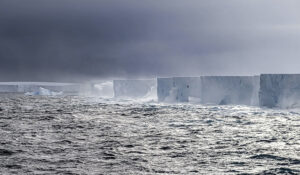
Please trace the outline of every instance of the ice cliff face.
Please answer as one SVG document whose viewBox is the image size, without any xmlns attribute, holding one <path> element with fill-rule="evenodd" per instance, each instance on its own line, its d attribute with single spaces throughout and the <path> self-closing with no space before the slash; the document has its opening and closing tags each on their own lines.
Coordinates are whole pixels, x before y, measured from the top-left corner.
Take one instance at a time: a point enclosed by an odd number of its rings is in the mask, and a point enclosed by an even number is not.
<svg viewBox="0 0 300 175">
<path fill-rule="evenodd" d="M 198 102 L 205 104 L 218 104 L 222 105 L 227 104 L 233 104 L 256 105 L 258 104 L 258 102 L 259 76 L 204 76 L 202 77 L 185 77 L 163 78 L 158 78 L 157 82 L 158 96 L 158 100 L 168 102 L 172 101 L 175 102 L 189 102 L 194 99 L 197 99 Z"/>
<path fill-rule="evenodd" d="M 172 78 L 158 78 L 157 81 L 157 92 L 158 100 L 162 102 L 189 102 L 189 98 L 192 97 L 200 97 L 201 90 L 201 86 L 200 77 L 174 77 Z"/>
<path fill-rule="evenodd" d="M 257 104 L 258 93 L 258 80 L 257 82 L 258 77 L 252 76 L 205 76 L 201 78 L 201 82 L 202 88 L 201 97 L 202 103 L 215 104 L 223 105 L 226 104 L 234 104 L 249 105 L 253 105 Z"/>
<path fill-rule="evenodd" d="M 259 98 L 260 82 L 260 76 L 256 75 L 258 76 L 253 76 L 253 80 L 252 78 L 253 84 L 253 88 L 251 100 L 251 105 L 254 106 L 259 106 Z"/>
<path fill-rule="evenodd" d="M 212 76 L 190 77 L 157 78 L 157 84 L 155 80 L 115 80 L 113 83 L 114 92 L 115 97 L 143 97 L 143 98 L 157 86 L 157 96 L 159 102 L 195 102 L 204 104 L 223 105 L 229 104 L 258 106 L 267 107 L 291 108 L 300 107 L 300 74 L 263 74 L 259 76 Z"/>
<path fill-rule="evenodd" d="M 113 81 L 114 97 L 128 97 L 133 98 L 140 97 L 144 97 L 152 91 L 156 86 L 156 81 L 154 80 L 115 80 Z"/>
<path fill-rule="evenodd" d="M 163 102 L 169 100 L 167 99 L 168 97 L 170 98 L 176 96 L 176 94 L 178 93 L 173 91 L 177 91 L 178 90 L 174 89 L 171 91 L 173 87 L 173 78 L 157 78 L 157 93 L 158 101 Z M 173 99 L 168 99 L 171 101 L 169 102 L 175 101 L 175 100 L 176 97 Z"/>
<path fill-rule="evenodd" d="M 273 107 L 286 108 L 291 108 L 300 107 L 300 74 L 262 74 L 260 77 L 260 81 L 259 102 L 260 106 L 268 107 L 273 108 Z"/>
<path fill-rule="evenodd" d="M 76 94 L 82 89 L 88 89 L 85 91 L 96 91 L 103 95 L 107 95 L 111 98 L 114 92 L 114 97 L 122 97 L 150 99 L 156 100 L 156 96 L 159 102 L 193 102 L 205 104 L 224 105 L 228 104 L 247 105 L 252 105 L 273 108 L 273 107 L 284 108 L 293 108 L 300 107 L 300 74 L 262 74 L 259 76 L 212 76 L 190 77 L 157 78 L 157 80 L 115 80 L 98 84 L 88 83 L 88 88 L 84 88 L 84 84 L 61 83 L 45 82 L 0 82 L 0 93 L 8 93 L 45 92 L 40 90 L 43 88 L 53 92 L 62 92 L 65 94 Z"/>
</svg>

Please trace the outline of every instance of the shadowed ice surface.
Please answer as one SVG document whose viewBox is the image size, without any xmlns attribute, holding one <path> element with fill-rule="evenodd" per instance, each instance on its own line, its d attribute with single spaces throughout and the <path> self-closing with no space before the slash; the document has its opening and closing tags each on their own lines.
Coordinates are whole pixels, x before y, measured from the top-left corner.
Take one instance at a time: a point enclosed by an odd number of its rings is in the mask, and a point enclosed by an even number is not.
<svg viewBox="0 0 300 175">
<path fill-rule="evenodd" d="M 155 174 L 281 174 L 300 174 L 300 114 L 296 111 L 276 110 L 242 106 L 207 106 L 191 104 L 164 104 L 114 100 L 71 96 L 60 97 L 11 95 L 1 95 L 0 107 L 0 174 Z"/>
</svg>

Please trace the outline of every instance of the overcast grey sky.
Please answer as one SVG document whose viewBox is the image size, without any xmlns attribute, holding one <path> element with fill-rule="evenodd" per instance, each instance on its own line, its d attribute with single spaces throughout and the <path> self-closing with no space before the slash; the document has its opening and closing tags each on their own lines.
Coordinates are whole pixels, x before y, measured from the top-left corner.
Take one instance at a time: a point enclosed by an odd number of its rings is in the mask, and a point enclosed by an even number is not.
<svg viewBox="0 0 300 175">
<path fill-rule="evenodd" d="M 84 78 L 106 78 L 117 77 L 128 78 L 166 76 L 228 75 L 247 75 L 263 73 L 300 73 L 300 1 L 294 0 L 136 0 L 0 0 L 0 81 L 13 81 L 22 80 L 33 81 L 74 80 Z"/>
</svg>

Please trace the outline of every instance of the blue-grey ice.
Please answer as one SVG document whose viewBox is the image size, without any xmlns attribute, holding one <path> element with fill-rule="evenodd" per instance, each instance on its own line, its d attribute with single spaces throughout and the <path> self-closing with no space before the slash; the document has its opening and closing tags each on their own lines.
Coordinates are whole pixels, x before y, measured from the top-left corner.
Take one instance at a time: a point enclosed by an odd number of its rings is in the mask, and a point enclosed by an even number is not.
<svg viewBox="0 0 300 175">
<path fill-rule="evenodd" d="M 300 74 L 262 74 L 260 77 L 260 85 L 259 100 L 260 106 L 273 108 L 271 107 L 288 108 L 293 108 L 300 107 Z"/>
<path fill-rule="evenodd" d="M 222 105 L 229 104 L 252 105 L 257 105 L 258 103 L 259 80 L 259 76 L 204 76 L 200 77 L 184 77 L 162 78 L 157 78 L 157 90 L 158 100 L 162 102 L 186 102 L 197 101 L 204 104 L 213 104 Z"/>
</svg>

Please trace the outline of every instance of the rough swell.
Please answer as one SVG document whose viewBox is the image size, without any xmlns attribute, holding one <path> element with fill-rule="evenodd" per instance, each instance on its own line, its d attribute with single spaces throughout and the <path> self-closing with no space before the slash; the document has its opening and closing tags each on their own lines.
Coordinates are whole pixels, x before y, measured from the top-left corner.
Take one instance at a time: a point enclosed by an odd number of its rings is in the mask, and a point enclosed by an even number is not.
<svg viewBox="0 0 300 175">
<path fill-rule="evenodd" d="M 63 97 L 49 97 L 10 95 L 1 96 L 0 107 L 0 174 L 244 174 L 271 174 L 298 174 L 300 169 L 300 149 L 299 145 L 300 135 L 300 114 L 296 111 L 263 109 L 243 106 L 209 106 L 186 104 L 174 104 L 142 103 L 126 101 L 115 101 L 71 96 Z"/>
</svg>

